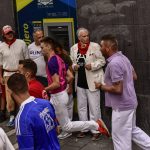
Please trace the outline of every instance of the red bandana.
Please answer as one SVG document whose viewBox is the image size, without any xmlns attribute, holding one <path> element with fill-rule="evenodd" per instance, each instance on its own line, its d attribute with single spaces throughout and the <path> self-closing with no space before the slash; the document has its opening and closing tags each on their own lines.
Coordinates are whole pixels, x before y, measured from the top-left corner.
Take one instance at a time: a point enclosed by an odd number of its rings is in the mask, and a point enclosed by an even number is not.
<svg viewBox="0 0 150 150">
<path fill-rule="evenodd" d="M 6 41 L 5 39 L 5 43 L 8 44 L 9 48 L 16 40 L 16 38 L 15 38 L 10 41 Z"/>
<path fill-rule="evenodd" d="M 79 41 L 78 43 L 78 49 L 80 53 L 80 54 L 85 55 L 88 49 L 90 43 L 87 43 L 85 47 L 83 47 L 85 48 L 81 47 L 81 43 Z"/>
</svg>

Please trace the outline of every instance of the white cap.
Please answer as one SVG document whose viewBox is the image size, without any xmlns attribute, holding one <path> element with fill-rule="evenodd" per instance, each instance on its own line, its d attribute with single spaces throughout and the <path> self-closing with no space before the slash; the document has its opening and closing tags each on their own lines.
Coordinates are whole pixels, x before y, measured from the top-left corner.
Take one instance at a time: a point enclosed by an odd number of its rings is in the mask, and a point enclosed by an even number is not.
<svg viewBox="0 0 150 150">
<path fill-rule="evenodd" d="M 10 32 L 14 32 L 11 26 L 9 25 L 5 25 L 2 29 L 2 33 L 3 35 L 9 33 Z"/>
</svg>

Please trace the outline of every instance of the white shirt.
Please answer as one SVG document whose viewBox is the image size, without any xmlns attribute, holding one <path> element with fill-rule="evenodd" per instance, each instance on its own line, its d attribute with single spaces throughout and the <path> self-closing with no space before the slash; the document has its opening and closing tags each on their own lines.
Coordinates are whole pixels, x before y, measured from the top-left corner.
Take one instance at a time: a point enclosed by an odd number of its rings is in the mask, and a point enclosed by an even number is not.
<svg viewBox="0 0 150 150">
<path fill-rule="evenodd" d="M 0 128 L 0 150 L 15 150 L 11 143 L 6 134 L 2 128 Z"/>
<path fill-rule="evenodd" d="M 47 77 L 46 74 L 46 64 L 44 58 L 44 57 L 41 51 L 41 47 L 34 44 L 36 43 L 34 42 L 32 43 L 28 46 L 29 52 L 29 56 L 37 65 L 37 74 L 36 75 L 38 76 Z"/>
<path fill-rule="evenodd" d="M 9 47 L 9 45 L 4 42 L 3 41 L 0 45 L 0 65 L 3 66 L 3 69 L 12 70 L 17 70 L 18 68 L 19 60 L 21 60 L 29 58 L 29 53 L 26 45 L 24 41 L 19 39 L 15 39 L 17 40 Z M 15 72 L 4 72 L 4 76 L 9 76 L 13 74 Z"/>
</svg>

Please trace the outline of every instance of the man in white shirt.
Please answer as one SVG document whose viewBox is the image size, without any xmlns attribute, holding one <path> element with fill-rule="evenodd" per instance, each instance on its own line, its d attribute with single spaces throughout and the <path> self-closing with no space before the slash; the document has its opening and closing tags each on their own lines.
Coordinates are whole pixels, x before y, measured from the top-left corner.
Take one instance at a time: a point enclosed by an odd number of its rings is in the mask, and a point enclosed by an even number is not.
<svg viewBox="0 0 150 150">
<path fill-rule="evenodd" d="M 15 33 L 11 26 L 7 25 L 2 28 L 2 35 L 4 42 L 3 41 L 0 45 L 0 82 L 1 84 L 5 84 L 6 98 L 7 105 L 7 109 L 10 114 L 10 119 L 7 125 L 8 126 L 14 126 L 15 112 L 15 105 L 9 93 L 8 92 L 7 82 L 8 78 L 18 70 L 19 60 L 21 60 L 29 58 L 29 55 L 27 47 L 24 41 L 23 40 L 17 39 L 15 37 Z"/>
<path fill-rule="evenodd" d="M 46 69 L 46 65 L 43 54 L 42 55 L 40 44 L 41 39 L 44 37 L 43 32 L 43 31 L 39 29 L 35 31 L 34 30 L 33 36 L 34 40 L 35 41 L 28 46 L 29 51 L 29 55 L 32 60 L 37 64 L 37 70 L 36 79 L 40 82 L 45 86 L 47 86 L 47 82 Z"/>
<path fill-rule="evenodd" d="M 100 51 L 100 46 L 96 43 L 90 41 L 89 32 L 87 29 L 83 28 L 79 28 L 77 31 L 78 41 L 78 43 L 77 43 L 71 47 L 70 56 L 71 54 L 72 63 L 73 61 L 72 67 L 75 72 L 75 88 L 77 92 L 77 103 L 79 119 L 81 121 L 94 120 L 98 120 L 96 119 L 101 118 L 100 101 L 100 91 L 96 89 L 95 88 L 94 81 L 99 81 L 103 82 L 104 73 L 103 72 L 103 68 L 102 68 L 105 64 L 105 60 Z M 91 130 L 91 131 L 93 135 L 92 140 L 98 140 L 100 136 L 100 134 L 95 130 Z M 84 137 L 87 131 L 82 131 L 78 136 L 78 138 L 80 138 Z"/>
</svg>

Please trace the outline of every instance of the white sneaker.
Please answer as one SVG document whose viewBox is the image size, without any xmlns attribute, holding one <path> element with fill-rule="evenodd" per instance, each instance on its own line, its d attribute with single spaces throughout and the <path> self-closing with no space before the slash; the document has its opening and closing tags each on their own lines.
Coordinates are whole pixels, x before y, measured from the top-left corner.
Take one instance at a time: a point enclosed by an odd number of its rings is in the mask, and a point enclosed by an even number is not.
<svg viewBox="0 0 150 150">
<path fill-rule="evenodd" d="M 71 136 L 73 134 L 71 133 L 67 133 L 69 132 L 62 131 L 58 136 L 59 139 L 64 139 Z"/>
<path fill-rule="evenodd" d="M 10 119 L 6 126 L 10 127 L 14 127 L 15 125 L 15 118 L 12 114 L 10 117 Z"/>
</svg>

